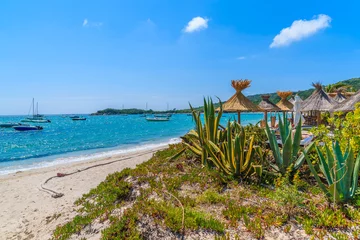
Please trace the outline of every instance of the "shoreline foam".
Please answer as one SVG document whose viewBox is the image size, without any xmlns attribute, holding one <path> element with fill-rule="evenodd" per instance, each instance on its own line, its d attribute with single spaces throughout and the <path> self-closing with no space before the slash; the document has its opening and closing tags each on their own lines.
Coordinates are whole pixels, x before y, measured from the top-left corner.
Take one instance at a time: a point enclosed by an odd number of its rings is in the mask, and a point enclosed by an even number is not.
<svg viewBox="0 0 360 240">
<path fill-rule="evenodd" d="M 92 160 L 96 159 L 100 159 L 114 156 L 135 153 L 141 151 L 151 150 L 156 149 L 167 146 L 167 145 L 181 142 L 181 138 L 172 138 L 166 141 L 160 141 L 156 143 L 137 144 L 130 147 L 124 147 L 124 145 L 116 147 L 109 148 L 91 149 L 83 151 L 73 152 L 50 156 L 46 157 L 25 159 L 20 161 L 14 161 L 14 164 L 18 162 L 21 164 L 15 165 L 4 167 L 0 167 L 0 176 L 4 176 L 15 173 L 44 168 L 58 166 L 56 165 L 68 164 L 72 163 Z"/>
</svg>

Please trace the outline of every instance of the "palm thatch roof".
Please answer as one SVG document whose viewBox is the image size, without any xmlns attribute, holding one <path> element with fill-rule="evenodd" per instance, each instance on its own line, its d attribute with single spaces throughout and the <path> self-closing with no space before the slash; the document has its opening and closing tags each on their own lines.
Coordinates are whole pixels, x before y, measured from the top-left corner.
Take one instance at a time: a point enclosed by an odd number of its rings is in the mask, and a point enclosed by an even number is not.
<svg viewBox="0 0 360 240">
<path fill-rule="evenodd" d="M 340 103 L 346 100 L 346 98 L 339 90 L 333 98 L 336 102 Z"/>
<path fill-rule="evenodd" d="M 223 111 L 228 112 L 257 112 L 262 110 L 242 94 L 242 91 L 250 86 L 251 81 L 247 79 L 243 80 L 232 80 L 231 83 L 232 87 L 236 90 L 236 93 L 228 100 L 223 104 Z"/>
<path fill-rule="evenodd" d="M 281 111 L 281 109 L 269 100 L 270 96 L 271 95 L 263 95 L 261 96 L 262 100 L 258 105 L 262 110 L 263 111 L 272 112 Z"/>
<path fill-rule="evenodd" d="M 340 111 L 345 112 L 354 111 L 355 109 L 355 105 L 360 102 L 360 89 L 359 91 L 349 98 L 336 106 L 331 110 L 334 111 Z"/>
<path fill-rule="evenodd" d="M 335 100 L 330 97 L 323 89 L 321 84 L 319 83 L 312 83 L 315 88 L 314 92 L 305 100 L 302 102 L 301 106 L 301 111 L 329 111 L 335 106 L 338 104 Z"/>
<path fill-rule="evenodd" d="M 291 111 L 293 108 L 293 104 L 286 99 L 293 93 L 291 91 L 287 91 L 281 92 L 283 91 L 277 91 L 278 96 L 282 99 L 276 104 L 282 111 Z"/>
</svg>

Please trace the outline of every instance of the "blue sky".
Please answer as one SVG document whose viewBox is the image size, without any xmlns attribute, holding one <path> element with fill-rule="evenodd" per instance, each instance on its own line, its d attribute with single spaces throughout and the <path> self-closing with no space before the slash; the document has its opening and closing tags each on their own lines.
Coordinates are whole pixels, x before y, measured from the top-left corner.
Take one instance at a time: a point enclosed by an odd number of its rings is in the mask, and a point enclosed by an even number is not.
<svg viewBox="0 0 360 240">
<path fill-rule="evenodd" d="M 358 1 L 236 1 L 151 0 L 107 1 L 55 0 L 51 1 L 3 0 L 0 4 L 0 77 L 1 83 L 0 114 L 27 114 L 32 96 L 39 102 L 41 113 L 89 113 L 106 107 L 145 108 L 146 101 L 151 109 L 166 109 L 166 102 L 173 108 L 186 108 L 189 101 L 194 105 L 201 104 L 203 96 L 218 96 L 225 101 L 234 93 L 229 80 L 245 78 L 252 79 L 252 86 L 244 92 L 248 94 L 271 92 L 278 90 L 289 90 L 308 89 L 312 81 L 320 81 L 324 84 L 359 76 L 360 56 L 360 37 L 358 12 L 360 5 Z"/>
</svg>

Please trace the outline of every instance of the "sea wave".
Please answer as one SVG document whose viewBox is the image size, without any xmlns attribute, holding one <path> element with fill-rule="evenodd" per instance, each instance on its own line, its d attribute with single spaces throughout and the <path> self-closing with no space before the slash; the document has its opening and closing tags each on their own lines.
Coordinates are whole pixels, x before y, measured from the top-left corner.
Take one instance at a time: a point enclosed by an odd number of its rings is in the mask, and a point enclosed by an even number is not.
<svg viewBox="0 0 360 240">
<path fill-rule="evenodd" d="M 0 167 L 0 176 L 14 173 L 22 171 L 26 171 L 34 169 L 37 169 L 54 166 L 67 163 L 77 162 L 110 157 L 116 155 L 128 154 L 165 147 L 171 144 L 175 144 L 181 142 L 181 138 L 172 138 L 164 142 L 141 144 L 130 147 L 124 148 L 123 146 L 115 149 L 110 149 L 104 150 L 103 148 L 101 152 L 89 153 L 80 152 L 76 153 L 72 153 L 72 156 L 59 156 L 51 160 L 45 159 L 37 159 L 31 163 L 30 159 L 28 159 L 23 164 L 11 165 L 13 166 Z"/>
</svg>

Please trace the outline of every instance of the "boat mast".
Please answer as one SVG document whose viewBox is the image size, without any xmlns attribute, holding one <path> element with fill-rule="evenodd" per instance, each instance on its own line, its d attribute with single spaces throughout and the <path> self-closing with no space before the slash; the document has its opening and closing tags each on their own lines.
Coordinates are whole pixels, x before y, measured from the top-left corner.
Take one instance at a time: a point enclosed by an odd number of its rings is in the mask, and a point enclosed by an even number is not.
<svg viewBox="0 0 360 240">
<path fill-rule="evenodd" d="M 38 103 L 37 101 L 36 110 L 36 115 L 38 115 Z"/>
<path fill-rule="evenodd" d="M 33 117 L 34 117 L 35 110 L 34 107 L 34 99 L 33 97 L 32 103 Z"/>
</svg>

